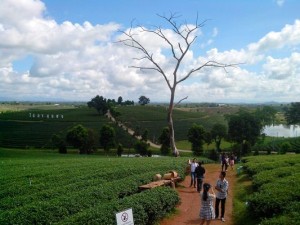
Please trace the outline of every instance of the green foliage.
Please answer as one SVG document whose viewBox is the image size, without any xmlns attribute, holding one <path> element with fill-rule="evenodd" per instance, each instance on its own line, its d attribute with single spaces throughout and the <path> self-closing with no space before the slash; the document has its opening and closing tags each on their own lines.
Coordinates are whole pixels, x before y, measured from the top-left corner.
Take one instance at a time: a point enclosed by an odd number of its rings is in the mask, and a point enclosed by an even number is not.
<svg viewBox="0 0 300 225">
<path fill-rule="evenodd" d="M 288 142 L 284 142 L 281 144 L 281 148 L 279 152 L 281 154 L 285 154 L 291 150 L 291 148 L 292 148 L 290 143 Z"/>
<path fill-rule="evenodd" d="M 300 137 L 288 138 L 284 138 L 281 137 L 277 138 L 273 138 L 268 140 L 263 143 L 255 145 L 254 148 L 255 146 L 254 150 L 257 149 L 260 151 L 265 151 L 272 152 L 272 151 L 280 153 L 282 152 L 280 151 L 285 150 L 281 153 L 288 152 L 291 152 L 300 153 Z M 284 149 L 282 149 L 282 145 L 284 145 Z"/>
<path fill-rule="evenodd" d="M 70 144 L 74 146 L 74 148 L 78 148 L 79 149 L 81 154 L 83 154 L 85 150 L 85 144 L 88 136 L 88 132 L 86 128 L 81 125 L 77 125 L 68 130 L 66 137 L 66 141 Z"/>
<path fill-rule="evenodd" d="M 186 164 L 186 158 L 171 158 L 167 157 L 159 158 L 103 158 L 91 155 L 83 157 L 78 155 L 65 155 L 43 152 L 7 150 L 0 149 L 1 169 L 5 172 L 0 174 L 0 183 L 1 187 L 0 196 L 0 224 L 94 224 L 115 224 L 115 213 L 128 208 L 133 208 L 135 224 L 153 224 L 154 220 L 160 218 L 177 204 L 179 200 L 177 193 L 170 188 L 159 188 L 139 193 L 139 186 L 151 181 L 154 174 L 158 173 L 162 174 L 175 169 L 183 178 Z"/>
<path fill-rule="evenodd" d="M 170 146 L 170 134 L 169 129 L 168 127 L 164 127 L 161 134 L 158 139 L 159 143 L 160 145 L 161 143 L 161 148 L 160 148 L 162 156 L 163 155 L 168 155 L 170 152 L 171 151 Z"/>
<path fill-rule="evenodd" d="M 122 145 L 123 144 L 119 144 L 117 150 L 117 155 L 120 157 L 124 151 L 124 149 Z"/>
<path fill-rule="evenodd" d="M 139 99 L 139 104 L 143 106 L 149 104 L 150 103 L 150 99 L 145 96 L 140 96 Z"/>
<path fill-rule="evenodd" d="M 142 134 L 141 137 L 142 142 L 143 141 L 147 141 L 148 137 L 149 130 L 148 132 L 147 128 Z"/>
<path fill-rule="evenodd" d="M 211 133 L 211 137 L 214 141 L 215 142 L 217 151 L 219 152 L 221 151 L 220 147 L 222 139 L 226 138 L 227 136 L 227 127 L 223 124 L 219 123 L 215 123 L 217 124 L 214 124 L 210 133 Z"/>
<path fill-rule="evenodd" d="M 40 110 L 36 109 L 28 111 L 10 112 L 0 114 L 0 146 L 20 148 L 30 147 L 39 148 L 53 148 L 53 144 L 51 139 L 54 134 L 64 137 L 66 136 L 68 130 L 78 123 L 85 127 L 90 129 L 99 130 L 99 127 L 109 122 L 107 118 L 98 116 L 94 111 L 86 107 L 77 107 L 79 108 L 65 109 Z M 126 139 L 122 137 L 120 132 L 118 132 L 119 139 L 126 141 Z M 33 114 L 37 115 L 33 119 Z M 30 112 L 31 117 L 28 116 Z"/>
<path fill-rule="evenodd" d="M 52 143 L 53 143 L 54 147 L 58 148 L 59 152 L 59 153 L 64 154 L 68 153 L 67 152 L 67 148 L 65 140 L 63 138 L 56 134 L 54 134 L 51 139 Z"/>
<path fill-rule="evenodd" d="M 266 125 L 273 124 L 275 120 L 275 118 L 277 111 L 274 107 L 270 106 L 263 106 L 263 108 L 257 108 L 255 112 L 256 117 L 258 117 L 262 124 L 262 125 Z"/>
<path fill-rule="evenodd" d="M 263 220 L 261 224 L 298 224 L 290 222 L 293 221 L 300 221 L 299 207 L 300 191 L 300 155 L 278 155 L 274 156 L 264 156 L 248 157 L 245 159 L 244 170 L 252 177 L 254 193 L 248 197 L 249 206 L 248 210 L 253 216 Z M 292 220 L 288 223 L 288 218 Z"/>
<path fill-rule="evenodd" d="M 134 146 L 134 148 L 138 154 L 143 155 L 141 156 L 146 156 L 148 154 L 149 144 L 143 141 L 137 141 Z"/>
<path fill-rule="evenodd" d="M 108 100 L 102 96 L 96 95 L 98 96 L 96 96 L 90 100 L 87 104 L 89 108 L 95 108 L 99 114 L 103 115 L 106 114 L 110 107 Z"/>
<path fill-rule="evenodd" d="M 300 122 L 300 102 L 295 102 L 291 103 L 290 107 L 285 108 L 285 113 L 284 113 L 286 121 L 287 121 L 287 124 L 299 124 Z"/>
<path fill-rule="evenodd" d="M 227 116 L 228 120 L 228 137 L 230 140 L 240 144 L 244 144 L 243 149 L 248 151 L 246 153 L 250 151 L 249 146 L 253 146 L 256 142 L 261 133 L 262 127 L 261 120 L 260 122 L 259 118 L 255 117 L 255 114 L 240 110 L 237 114 Z"/>
<path fill-rule="evenodd" d="M 100 132 L 100 143 L 103 147 L 105 151 L 109 151 L 111 147 L 112 148 L 115 147 L 116 144 L 115 139 L 115 132 L 114 128 L 108 125 L 104 125 L 101 129 Z"/>
<path fill-rule="evenodd" d="M 188 134 L 188 139 L 192 144 L 192 150 L 194 154 L 198 156 L 203 154 L 203 145 L 204 141 L 205 131 L 202 125 L 193 124 L 193 126 L 189 129 Z"/>
</svg>

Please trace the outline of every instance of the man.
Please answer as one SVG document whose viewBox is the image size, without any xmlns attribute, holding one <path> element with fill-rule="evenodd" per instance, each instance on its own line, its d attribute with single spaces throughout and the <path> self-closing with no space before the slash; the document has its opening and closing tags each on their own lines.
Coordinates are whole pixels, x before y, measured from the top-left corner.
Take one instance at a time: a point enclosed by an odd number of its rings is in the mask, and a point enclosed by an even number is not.
<svg viewBox="0 0 300 225">
<path fill-rule="evenodd" d="M 195 170 L 197 181 L 197 191 L 200 192 L 201 192 L 202 188 L 203 178 L 204 180 L 205 169 L 202 165 L 202 164 L 199 160 L 198 167 L 197 166 Z"/>
<path fill-rule="evenodd" d="M 198 164 L 196 161 L 196 158 L 194 158 L 191 163 L 190 159 L 189 161 L 191 174 L 191 182 L 190 187 L 194 186 L 195 189 L 196 187 L 196 176 L 195 169 L 197 168 Z"/>
<path fill-rule="evenodd" d="M 219 176 L 219 178 L 215 187 L 216 190 L 218 191 L 216 195 L 215 212 L 216 220 L 219 216 L 219 205 L 221 201 L 221 219 L 224 223 L 225 221 L 224 215 L 225 213 L 225 205 L 228 192 L 229 183 L 228 182 L 225 178 L 226 176 L 226 172 L 224 171 L 222 171 Z"/>
</svg>

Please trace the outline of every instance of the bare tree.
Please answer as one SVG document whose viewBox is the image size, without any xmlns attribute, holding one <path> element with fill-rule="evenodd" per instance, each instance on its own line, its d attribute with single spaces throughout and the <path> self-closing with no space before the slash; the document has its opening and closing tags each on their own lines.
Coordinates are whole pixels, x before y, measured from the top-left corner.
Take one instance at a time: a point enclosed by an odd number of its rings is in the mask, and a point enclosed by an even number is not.
<svg viewBox="0 0 300 225">
<path fill-rule="evenodd" d="M 174 68 L 171 73 L 166 70 L 168 69 L 163 69 L 162 65 L 155 59 L 154 54 L 151 50 L 146 48 L 144 43 L 138 39 L 139 33 L 134 32 L 133 26 L 127 31 L 122 31 L 124 38 L 120 42 L 127 46 L 135 49 L 141 53 L 142 57 L 134 59 L 142 61 L 145 60 L 152 66 L 148 66 L 146 62 L 144 66 L 130 66 L 133 68 L 144 70 L 151 70 L 156 71 L 163 76 L 164 80 L 165 80 L 170 91 L 170 98 L 167 117 L 170 136 L 170 146 L 175 156 L 180 155 L 176 147 L 173 122 L 173 114 L 175 94 L 177 85 L 189 78 L 193 74 L 206 67 L 213 67 L 224 68 L 234 66 L 234 64 L 225 64 L 210 60 L 198 65 L 186 72 L 181 72 L 180 68 L 183 64 L 183 60 L 194 43 L 197 38 L 197 33 L 198 29 L 204 26 L 205 22 L 198 23 L 198 15 L 195 22 L 195 23 L 191 25 L 186 22 L 182 24 L 177 24 L 178 15 L 172 12 L 170 16 L 156 15 L 159 17 L 164 21 L 165 21 L 169 29 L 173 31 L 178 39 L 175 41 L 168 37 L 167 30 L 159 26 L 155 26 L 149 29 L 139 25 L 138 27 L 139 32 L 143 33 L 144 32 L 153 34 L 168 45 L 169 49 L 171 52 L 171 56 L 174 61 Z M 186 97 L 180 100 L 177 104 L 188 98 Z"/>
</svg>

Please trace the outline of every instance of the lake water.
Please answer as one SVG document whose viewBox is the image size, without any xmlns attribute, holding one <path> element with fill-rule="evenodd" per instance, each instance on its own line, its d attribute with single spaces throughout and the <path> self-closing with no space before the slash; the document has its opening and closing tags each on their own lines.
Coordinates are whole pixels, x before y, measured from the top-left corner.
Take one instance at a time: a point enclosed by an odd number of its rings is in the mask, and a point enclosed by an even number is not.
<svg viewBox="0 0 300 225">
<path fill-rule="evenodd" d="M 282 137 L 296 137 L 300 136 L 300 126 L 298 125 L 287 125 L 279 124 L 281 125 L 277 125 L 265 126 L 265 127 L 263 131 L 267 136 Z"/>
</svg>

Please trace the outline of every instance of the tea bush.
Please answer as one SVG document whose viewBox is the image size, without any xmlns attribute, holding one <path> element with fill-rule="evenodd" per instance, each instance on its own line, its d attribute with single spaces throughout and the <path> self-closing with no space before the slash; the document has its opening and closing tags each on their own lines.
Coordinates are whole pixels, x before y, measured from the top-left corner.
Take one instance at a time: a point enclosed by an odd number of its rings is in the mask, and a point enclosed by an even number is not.
<svg viewBox="0 0 300 225">
<path fill-rule="evenodd" d="M 31 155 L 20 157 L 11 155 L 1 158 L 0 189 L 0 224 L 115 224 L 115 213 L 128 208 L 133 208 L 135 224 L 151 224 L 171 210 L 179 201 L 177 193 L 172 188 L 157 188 L 139 193 L 139 186 L 151 181 L 154 175 L 158 173 L 163 174 L 172 170 L 176 170 L 180 176 L 184 177 L 187 158 L 176 158 L 163 157 L 159 158 L 102 158 L 98 156 L 62 155 L 52 153 Z M 20 150 L 18 154 L 23 155 L 26 150 Z M 2 152 L 0 148 L 0 155 L 6 155 Z"/>
<path fill-rule="evenodd" d="M 300 206 L 299 202 L 300 196 L 300 156 L 295 154 L 288 155 L 264 156 L 248 157 L 244 159 L 244 169 L 250 176 L 252 180 L 254 193 L 248 197 L 248 209 L 252 216 L 257 217 L 261 219 L 261 225 L 277 225 L 299 224 L 300 218 Z"/>
</svg>

